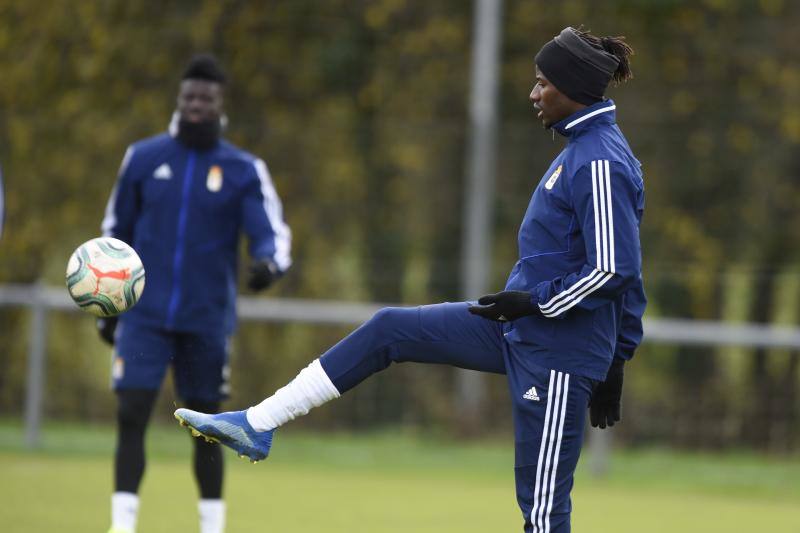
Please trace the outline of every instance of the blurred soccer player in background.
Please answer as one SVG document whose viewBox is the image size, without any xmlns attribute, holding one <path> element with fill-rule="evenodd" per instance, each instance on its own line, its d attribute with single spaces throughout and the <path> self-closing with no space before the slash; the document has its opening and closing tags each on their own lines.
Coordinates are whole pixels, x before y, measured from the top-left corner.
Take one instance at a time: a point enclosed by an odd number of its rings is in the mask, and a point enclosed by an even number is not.
<svg viewBox="0 0 800 533">
<path fill-rule="evenodd" d="M 507 375 L 515 427 L 517 500 L 524 516 L 524 531 L 562 533 L 570 531 L 570 494 L 583 438 L 587 406 L 592 425 L 604 428 L 619 420 L 624 365 L 641 341 L 645 299 L 642 285 L 639 228 L 645 201 L 640 165 L 615 122 L 615 104 L 603 96 L 609 83 L 630 79 L 629 57 L 633 51 L 620 37 L 599 37 L 568 27 L 540 50 L 536 57 L 536 83 L 529 97 L 545 128 L 557 132 L 568 140 L 564 149 L 549 166 L 534 191 L 518 235 L 519 257 L 502 292 L 481 297 L 477 302 L 449 303 L 411 308 L 386 308 L 313 362 L 290 383 L 259 404 L 245 411 L 209 415 L 186 409 L 176 410 L 176 417 L 196 433 L 215 439 L 255 461 L 267 457 L 276 427 L 345 392 L 394 362 L 436 363 Z"/>
<path fill-rule="evenodd" d="M 148 421 L 167 368 L 172 367 L 177 393 L 189 408 L 218 413 L 219 404 L 228 395 L 228 340 L 235 327 L 238 241 L 242 232 L 247 235 L 252 259 L 248 287 L 255 291 L 267 288 L 290 267 L 291 232 L 283 220 L 282 206 L 264 162 L 221 138 L 225 118 L 222 112 L 225 75 L 214 58 L 204 55 L 194 57 L 181 77 L 174 116 L 167 132 L 132 144 L 126 152 L 102 222 L 103 233 L 131 244 L 141 257 L 147 273 L 146 288 L 137 306 L 119 318 L 98 321 L 100 336 L 115 347 L 112 371 L 114 389 L 118 398 L 118 440 L 114 465 L 115 486 L 112 498 L 112 533 L 134 532 L 139 504 L 137 493 L 145 468 L 144 436 Z M 219 533 L 224 530 L 225 509 L 222 497 L 223 473 L 222 455 L 218 445 L 194 440 L 194 472 L 200 492 L 200 533 Z"/>
</svg>

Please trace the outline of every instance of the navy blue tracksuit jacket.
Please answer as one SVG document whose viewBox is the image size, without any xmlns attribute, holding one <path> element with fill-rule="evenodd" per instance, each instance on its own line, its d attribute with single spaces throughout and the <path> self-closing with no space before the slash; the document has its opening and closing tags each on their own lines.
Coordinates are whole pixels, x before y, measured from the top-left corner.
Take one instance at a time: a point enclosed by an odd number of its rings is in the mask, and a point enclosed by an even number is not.
<svg viewBox="0 0 800 533">
<path fill-rule="evenodd" d="M 142 259 L 146 273 L 145 288 L 140 302 L 124 315 L 126 321 L 173 331 L 231 334 L 235 327 L 235 307 L 239 234 L 243 231 L 249 238 L 249 253 L 254 259 L 270 258 L 282 272 L 290 267 L 291 232 L 283 220 L 282 205 L 263 161 L 223 140 L 209 151 L 199 151 L 188 148 L 169 134 L 165 133 L 132 144 L 126 153 L 102 223 L 103 234 L 120 239 L 132 245 Z"/>
<path fill-rule="evenodd" d="M 534 191 L 518 235 L 519 259 L 509 276 L 505 289 L 529 291 L 543 316 L 530 316 L 512 322 L 505 338 L 510 342 L 543 346 L 558 356 L 542 362 L 550 368 L 603 381 L 613 354 L 629 360 L 642 337 L 642 317 L 646 302 L 642 286 L 639 228 L 644 206 L 644 188 L 640 165 L 616 124 L 614 102 L 607 100 L 588 107 L 552 127 L 569 140 L 566 147 L 554 160 Z"/>
</svg>

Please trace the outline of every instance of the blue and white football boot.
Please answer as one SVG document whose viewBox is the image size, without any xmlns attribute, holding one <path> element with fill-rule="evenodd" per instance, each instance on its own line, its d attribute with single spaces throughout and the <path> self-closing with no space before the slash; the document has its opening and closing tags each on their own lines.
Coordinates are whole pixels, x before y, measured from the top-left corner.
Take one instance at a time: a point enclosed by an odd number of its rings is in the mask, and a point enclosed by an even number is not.
<svg viewBox="0 0 800 533">
<path fill-rule="evenodd" d="M 175 411 L 174 415 L 181 425 L 189 428 L 193 436 L 202 437 L 209 442 L 216 442 L 233 449 L 241 457 L 247 457 L 253 464 L 268 457 L 275 429 L 263 432 L 256 431 L 247 420 L 246 411 L 235 411 L 216 414 L 206 414 L 184 408 L 180 408 Z"/>
</svg>

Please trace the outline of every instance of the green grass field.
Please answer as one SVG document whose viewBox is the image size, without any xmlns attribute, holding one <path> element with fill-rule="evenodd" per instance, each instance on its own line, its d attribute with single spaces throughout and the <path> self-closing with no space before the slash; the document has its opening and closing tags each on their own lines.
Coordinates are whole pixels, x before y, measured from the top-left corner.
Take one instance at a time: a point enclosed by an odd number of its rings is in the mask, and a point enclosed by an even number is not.
<svg viewBox="0 0 800 533">
<path fill-rule="evenodd" d="M 496 443 L 463 445 L 404 434 L 337 435 L 299 434 L 288 429 L 278 434 L 271 459 L 254 466 L 226 452 L 228 471 L 226 493 L 229 509 L 228 532 L 304 533 L 309 532 L 385 533 L 510 532 L 521 531 L 521 517 L 514 498 L 511 444 Z M 745 455 L 699 455 L 654 450 L 615 453 L 609 477 L 597 480 L 579 467 L 573 498 L 573 531 L 580 533 L 800 532 L 800 461 Z M 113 434 L 109 427 L 48 425 L 40 451 L 24 451 L 20 426 L 0 422 L 0 530 L 7 533 L 71 532 L 104 532 L 108 526 Z M 144 533 L 197 531 L 196 497 L 188 462 L 189 440 L 178 426 L 154 426 L 148 437 L 149 463 L 142 489 L 139 531 Z"/>
</svg>

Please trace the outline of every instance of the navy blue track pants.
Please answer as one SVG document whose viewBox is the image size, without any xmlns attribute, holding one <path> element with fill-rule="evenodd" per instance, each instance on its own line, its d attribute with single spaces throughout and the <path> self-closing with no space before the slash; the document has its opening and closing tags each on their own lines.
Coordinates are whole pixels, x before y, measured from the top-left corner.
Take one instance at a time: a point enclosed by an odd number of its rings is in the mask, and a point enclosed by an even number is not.
<svg viewBox="0 0 800 533">
<path fill-rule="evenodd" d="M 215 333 L 197 333 L 175 332 L 132 323 L 123 319 L 117 327 L 112 368 L 113 389 L 145 389 L 156 390 L 160 388 L 169 367 L 173 368 L 173 379 L 179 396 L 186 401 L 213 403 L 226 399 L 229 393 L 228 374 L 229 345 L 227 336 Z"/>
<path fill-rule="evenodd" d="M 517 499 L 523 515 L 525 533 L 566 533 L 570 531 L 570 492 L 583 438 L 585 415 L 594 382 L 588 378 L 548 369 L 536 364 L 547 352 L 541 347 L 507 342 L 504 335 L 509 326 L 470 314 L 467 310 L 469 303 L 438 304 L 413 308 L 386 308 L 326 352 L 320 359 L 322 366 L 340 393 L 344 393 L 371 375 L 384 369 L 394 362 L 414 362 L 450 365 L 463 368 L 506 375 L 512 400 L 515 435 L 515 472 Z"/>
</svg>

